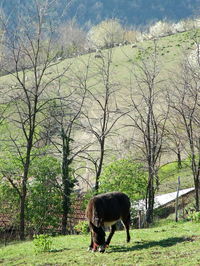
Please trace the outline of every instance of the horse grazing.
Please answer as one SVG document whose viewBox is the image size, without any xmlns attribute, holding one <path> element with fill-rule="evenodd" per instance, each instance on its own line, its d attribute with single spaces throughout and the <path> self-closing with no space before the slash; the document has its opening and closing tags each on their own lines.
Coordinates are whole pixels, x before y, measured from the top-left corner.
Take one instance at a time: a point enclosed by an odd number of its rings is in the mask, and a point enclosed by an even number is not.
<svg viewBox="0 0 200 266">
<path fill-rule="evenodd" d="M 116 225 L 117 221 L 122 220 L 123 223 L 126 229 L 127 237 L 127 242 L 131 241 L 130 240 L 129 228 L 130 224 L 130 202 L 129 198 L 126 194 L 119 192 L 112 192 L 110 193 L 100 194 L 92 198 L 89 202 L 86 211 L 86 216 L 89 221 L 89 223 L 91 234 L 91 243 L 89 247 L 89 251 L 90 250 L 96 251 L 99 246 L 99 252 L 104 252 L 106 247 L 110 242 L 113 235 L 116 229 Z M 111 226 L 111 231 L 106 241 L 105 239 L 105 232 L 103 227 Z"/>
</svg>

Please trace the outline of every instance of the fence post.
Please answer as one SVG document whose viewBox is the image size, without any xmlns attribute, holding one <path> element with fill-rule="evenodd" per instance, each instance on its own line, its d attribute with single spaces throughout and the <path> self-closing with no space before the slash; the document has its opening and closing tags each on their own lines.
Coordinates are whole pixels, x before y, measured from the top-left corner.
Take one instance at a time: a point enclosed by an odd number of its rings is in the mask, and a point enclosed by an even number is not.
<svg viewBox="0 0 200 266">
<path fill-rule="evenodd" d="M 175 213 L 175 220 L 177 223 L 178 219 L 178 200 L 179 196 L 180 184 L 180 176 L 178 177 L 177 192 L 176 198 Z"/>
<path fill-rule="evenodd" d="M 142 224 L 141 217 L 141 210 L 139 210 L 138 213 L 138 228 L 141 229 L 141 222 Z"/>
</svg>

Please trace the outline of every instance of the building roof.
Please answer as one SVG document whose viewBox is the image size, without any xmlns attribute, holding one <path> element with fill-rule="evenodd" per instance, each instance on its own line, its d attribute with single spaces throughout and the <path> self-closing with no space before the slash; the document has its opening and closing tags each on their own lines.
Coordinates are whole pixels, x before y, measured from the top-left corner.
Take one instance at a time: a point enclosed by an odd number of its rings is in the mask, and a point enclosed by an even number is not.
<svg viewBox="0 0 200 266">
<path fill-rule="evenodd" d="M 175 192 L 169 193 L 156 196 L 155 197 L 154 205 L 154 209 L 158 208 L 176 200 L 177 195 L 177 191 Z M 135 205 L 134 203 L 133 207 L 139 210 L 145 211 L 145 200 L 139 200 Z M 178 197 L 180 197 L 189 193 L 195 190 L 195 189 L 193 186 L 192 188 L 184 189 L 179 191 L 179 193 Z"/>
</svg>

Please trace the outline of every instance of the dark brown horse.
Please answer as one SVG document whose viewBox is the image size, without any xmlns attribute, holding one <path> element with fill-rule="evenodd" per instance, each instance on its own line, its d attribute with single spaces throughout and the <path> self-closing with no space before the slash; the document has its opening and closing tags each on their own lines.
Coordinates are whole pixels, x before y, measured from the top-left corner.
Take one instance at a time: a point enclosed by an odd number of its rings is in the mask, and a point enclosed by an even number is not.
<svg viewBox="0 0 200 266">
<path fill-rule="evenodd" d="M 116 229 L 116 225 L 117 221 L 122 220 L 123 223 L 126 229 L 127 237 L 127 242 L 131 241 L 130 240 L 129 228 L 130 224 L 130 202 L 129 198 L 126 194 L 119 192 L 112 192 L 110 193 L 100 194 L 92 198 L 89 202 L 86 211 L 86 215 L 89 222 L 90 229 L 91 233 L 91 243 L 89 247 L 89 251 L 90 250 L 96 251 L 98 246 L 100 252 L 104 252 L 106 247 L 110 242 L 113 235 Z M 111 226 L 111 231 L 106 241 L 105 239 L 105 232 L 103 228 L 107 226 Z"/>
</svg>

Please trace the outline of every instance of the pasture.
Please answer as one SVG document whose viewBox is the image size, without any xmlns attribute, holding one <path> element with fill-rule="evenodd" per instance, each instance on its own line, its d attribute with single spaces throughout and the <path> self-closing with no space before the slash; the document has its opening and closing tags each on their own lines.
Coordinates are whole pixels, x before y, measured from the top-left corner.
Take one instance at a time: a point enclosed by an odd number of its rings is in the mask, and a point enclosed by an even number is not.
<svg viewBox="0 0 200 266">
<path fill-rule="evenodd" d="M 34 245 L 32 241 L 10 243 L 7 247 L 0 244 L 0 265 L 8 266 L 11 265 L 200 265 L 200 229 L 199 224 L 188 222 L 169 223 L 160 224 L 148 229 L 135 230 L 131 230 L 131 242 L 127 244 L 125 231 L 116 232 L 109 247 L 104 254 L 88 252 L 87 249 L 90 242 L 90 235 L 75 235 L 54 237 L 51 252 L 36 254 L 34 250 Z M 171 72 L 176 68 L 182 53 L 182 49 L 186 49 L 189 53 L 195 46 L 188 32 L 162 38 L 158 42 L 158 47 L 159 55 L 164 66 L 161 72 L 162 79 L 166 78 L 167 73 Z M 133 62 L 139 62 L 141 58 L 140 48 L 133 48 L 129 45 L 122 47 L 117 47 L 113 49 L 113 57 L 112 61 L 113 75 L 119 79 L 120 87 L 120 91 L 128 95 L 128 91 L 126 82 L 129 78 L 130 72 L 128 71 Z M 161 183 L 159 193 L 165 193 L 175 191 L 177 184 L 177 176 L 181 176 L 181 188 L 194 186 L 191 180 L 191 174 L 187 162 L 180 171 L 176 169 L 176 163 L 166 164 L 160 171 Z M 68 65 L 72 65 L 72 70 L 77 68 L 80 73 L 85 66 L 84 62 L 88 62 L 89 58 L 95 56 L 92 54 L 80 56 L 80 58 L 66 59 L 55 66 L 51 65 L 49 73 L 46 73 L 46 80 L 53 78 L 56 72 L 64 72 Z M 153 41 L 145 41 L 137 46 L 150 52 L 153 50 Z M 0 78 L 2 84 L 12 86 L 14 83 L 9 75 Z M 98 61 L 91 61 L 91 71 L 93 71 Z M 30 83 L 32 79 L 32 74 L 27 69 L 27 77 Z M 89 83 L 96 84 L 93 79 L 93 74 Z"/>
<path fill-rule="evenodd" d="M 200 265 L 200 228 L 199 224 L 190 222 L 183 222 L 181 221 L 177 223 L 165 220 L 165 221 L 152 227 L 152 228 L 136 230 L 131 230 L 131 242 L 127 244 L 125 240 L 125 231 L 120 231 L 116 232 L 108 249 L 103 254 L 98 252 L 94 253 L 86 251 L 90 240 L 90 235 L 85 236 L 81 235 L 58 236 L 53 238 L 53 243 L 52 250 L 49 252 L 35 254 L 34 249 L 33 241 L 17 242 L 8 245 L 8 246 L 0 246 L 0 265 L 10 266 L 11 265 L 103 265 L 186 265 Z"/>
</svg>

